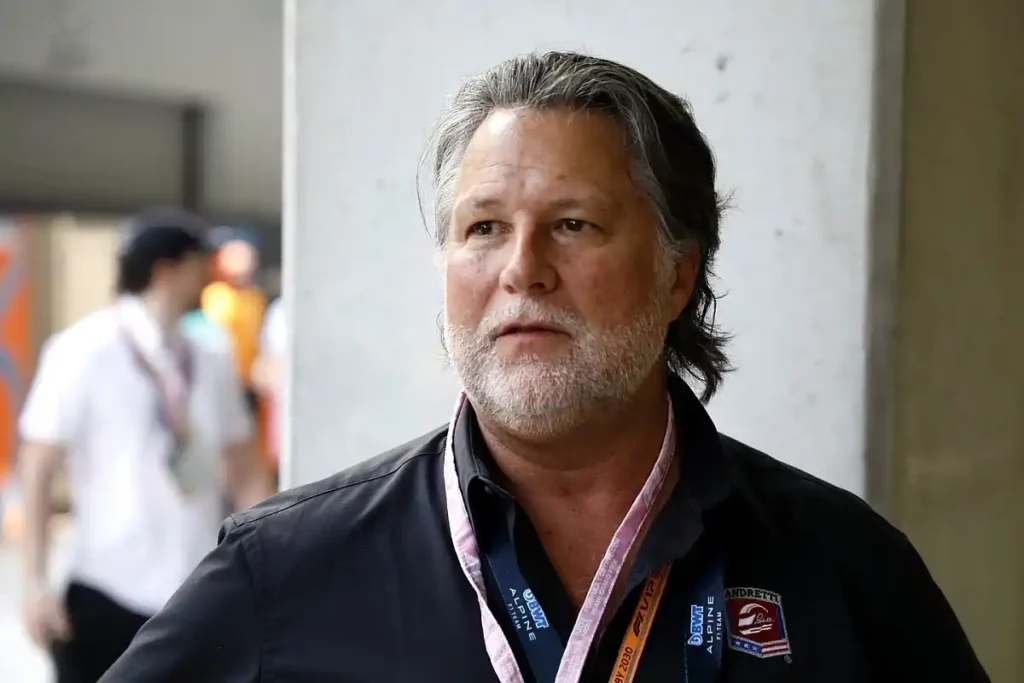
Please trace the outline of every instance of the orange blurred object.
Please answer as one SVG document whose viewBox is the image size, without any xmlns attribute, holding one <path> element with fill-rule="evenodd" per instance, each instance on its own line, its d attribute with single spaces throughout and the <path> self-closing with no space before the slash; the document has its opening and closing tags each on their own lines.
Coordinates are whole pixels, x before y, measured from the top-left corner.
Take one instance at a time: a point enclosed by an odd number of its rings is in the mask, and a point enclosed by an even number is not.
<svg viewBox="0 0 1024 683">
<path fill-rule="evenodd" d="M 0 489 L 5 485 L 14 469 L 18 446 L 17 423 L 24 392 L 31 377 L 34 360 L 31 311 L 31 283 L 27 229 L 11 219 L 0 219 Z"/>
</svg>

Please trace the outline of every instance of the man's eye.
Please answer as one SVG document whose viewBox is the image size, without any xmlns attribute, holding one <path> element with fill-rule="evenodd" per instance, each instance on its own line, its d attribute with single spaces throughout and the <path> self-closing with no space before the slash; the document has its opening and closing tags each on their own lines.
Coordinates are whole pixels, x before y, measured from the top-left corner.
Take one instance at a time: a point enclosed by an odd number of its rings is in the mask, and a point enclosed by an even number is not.
<svg viewBox="0 0 1024 683">
<path fill-rule="evenodd" d="M 470 226 L 467 232 L 467 236 L 490 236 L 496 234 L 498 231 L 498 226 L 496 222 L 490 221 L 476 222 Z"/>
<path fill-rule="evenodd" d="M 576 233 L 584 231 L 591 227 L 592 224 L 586 221 L 575 219 L 563 219 L 558 223 L 558 227 L 566 231 Z"/>
</svg>

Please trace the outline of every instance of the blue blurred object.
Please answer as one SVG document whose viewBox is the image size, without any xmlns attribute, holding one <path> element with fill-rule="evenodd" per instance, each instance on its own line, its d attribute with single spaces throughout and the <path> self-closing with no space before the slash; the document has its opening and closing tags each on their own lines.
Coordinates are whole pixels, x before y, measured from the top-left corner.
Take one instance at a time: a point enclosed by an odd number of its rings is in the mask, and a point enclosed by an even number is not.
<svg viewBox="0 0 1024 683">
<path fill-rule="evenodd" d="M 231 340 L 226 331 L 210 318 L 202 310 L 196 309 L 185 314 L 180 321 L 180 328 L 183 334 L 197 343 L 209 349 L 220 352 L 231 353 Z"/>
</svg>

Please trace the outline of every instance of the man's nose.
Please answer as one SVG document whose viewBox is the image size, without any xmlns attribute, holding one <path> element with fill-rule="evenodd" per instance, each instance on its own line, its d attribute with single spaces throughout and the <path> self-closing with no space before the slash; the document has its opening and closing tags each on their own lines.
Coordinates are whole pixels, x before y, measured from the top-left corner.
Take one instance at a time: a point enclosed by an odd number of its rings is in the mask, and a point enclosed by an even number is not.
<svg viewBox="0 0 1024 683">
<path fill-rule="evenodd" d="M 550 258 L 550 242 L 541 226 L 530 224 L 516 226 L 509 248 L 509 258 L 501 273 L 500 284 L 506 292 L 514 294 L 543 294 L 554 290 L 558 281 L 558 274 Z"/>
</svg>

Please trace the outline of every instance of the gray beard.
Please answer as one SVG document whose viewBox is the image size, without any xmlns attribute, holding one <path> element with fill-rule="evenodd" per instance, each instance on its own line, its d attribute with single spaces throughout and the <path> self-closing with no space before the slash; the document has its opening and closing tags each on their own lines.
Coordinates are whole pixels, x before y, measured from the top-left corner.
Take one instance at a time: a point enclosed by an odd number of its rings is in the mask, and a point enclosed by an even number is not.
<svg viewBox="0 0 1024 683">
<path fill-rule="evenodd" d="M 476 329 L 445 323 L 445 344 L 449 357 L 475 410 L 511 433 L 524 438 L 543 438 L 565 433 L 605 414 L 612 413 L 631 399 L 662 357 L 666 332 L 660 302 L 654 300 L 630 323 L 609 329 L 595 330 L 577 316 L 545 307 L 533 300 L 524 299 L 486 317 Z M 512 360 L 501 359 L 491 334 L 501 323 L 522 317 L 559 326 L 572 336 L 573 347 L 561 356 L 544 358 L 534 355 L 524 355 Z"/>
</svg>

